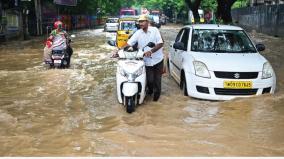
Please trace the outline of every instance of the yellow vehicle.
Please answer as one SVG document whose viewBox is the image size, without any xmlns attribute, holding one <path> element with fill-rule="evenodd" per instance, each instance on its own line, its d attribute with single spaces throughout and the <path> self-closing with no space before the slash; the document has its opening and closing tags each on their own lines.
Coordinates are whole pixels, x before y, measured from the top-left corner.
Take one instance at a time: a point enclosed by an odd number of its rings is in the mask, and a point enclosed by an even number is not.
<svg viewBox="0 0 284 159">
<path fill-rule="evenodd" d="M 119 49 L 120 48 L 126 44 L 129 37 L 131 35 L 138 29 L 137 26 L 137 18 L 135 17 L 124 17 L 119 19 L 119 26 L 117 31 L 116 40 L 116 45 Z"/>
</svg>

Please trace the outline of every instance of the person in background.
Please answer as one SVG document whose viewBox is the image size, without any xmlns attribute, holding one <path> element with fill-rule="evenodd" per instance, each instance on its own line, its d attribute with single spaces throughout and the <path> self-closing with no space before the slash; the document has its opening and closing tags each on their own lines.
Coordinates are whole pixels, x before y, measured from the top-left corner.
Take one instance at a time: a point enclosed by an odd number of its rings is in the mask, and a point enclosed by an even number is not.
<svg viewBox="0 0 284 159">
<path fill-rule="evenodd" d="M 242 50 L 239 42 L 237 39 L 236 35 L 232 34 L 228 34 L 227 37 L 227 41 L 228 45 L 227 49 L 230 51 L 237 52 Z"/>
<path fill-rule="evenodd" d="M 59 20 L 54 23 L 54 30 L 51 31 L 50 35 L 47 40 L 46 43 L 46 47 L 44 49 L 44 62 L 48 62 L 47 63 L 51 61 L 51 57 L 52 45 L 54 41 L 60 38 L 64 39 L 66 44 L 67 45 L 66 50 L 69 56 L 69 60 L 71 59 L 71 55 L 73 54 L 73 50 L 70 45 L 70 41 L 71 41 L 69 37 L 67 32 L 63 29 L 63 23 Z M 70 62 L 70 61 L 68 61 L 68 65 Z"/>
</svg>

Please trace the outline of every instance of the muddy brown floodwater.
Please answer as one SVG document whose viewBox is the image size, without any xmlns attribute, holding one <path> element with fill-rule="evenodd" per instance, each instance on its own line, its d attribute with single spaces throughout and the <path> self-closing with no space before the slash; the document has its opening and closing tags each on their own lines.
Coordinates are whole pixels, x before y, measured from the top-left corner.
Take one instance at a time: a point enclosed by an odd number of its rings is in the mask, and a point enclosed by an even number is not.
<svg viewBox="0 0 284 159">
<path fill-rule="evenodd" d="M 70 69 L 48 69 L 41 64 L 43 47 L 41 38 L 23 42 L 0 43 L 0 156 L 284 156 L 284 52 L 283 39 L 253 32 L 250 34 L 256 42 L 263 42 L 266 46 L 266 50 L 262 53 L 271 63 L 277 75 L 277 89 L 275 95 L 265 95 L 257 97 L 237 99 L 229 101 L 206 101 L 183 96 L 176 82 L 166 74 L 163 75 L 162 84 L 162 94 L 159 102 L 153 102 L 151 98 L 147 97 L 144 103 L 131 114 L 126 113 L 122 105 L 117 102 L 115 84 L 116 60 L 110 58 L 112 48 L 106 44 L 106 36 L 102 29 L 77 31 L 73 44 L 74 52 Z M 174 39 L 180 26 L 169 25 L 161 27 L 161 31 L 165 39 L 165 52 L 167 52 L 170 41 Z"/>
</svg>

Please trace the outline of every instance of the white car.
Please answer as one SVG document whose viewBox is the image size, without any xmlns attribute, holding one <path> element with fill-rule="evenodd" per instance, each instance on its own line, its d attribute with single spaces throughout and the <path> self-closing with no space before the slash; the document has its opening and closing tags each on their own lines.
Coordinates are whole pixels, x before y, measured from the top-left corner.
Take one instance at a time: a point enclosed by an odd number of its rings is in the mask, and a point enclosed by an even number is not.
<svg viewBox="0 0 284 159">
<path fill-rule="evenodd" d="M 257 51 L 263 51 L 266 47 L 262 44 L 254 45 L 244 30 L 240 27 L 234 26 L 211 24 L 197 24 L 195 25 L 189 25 L 182 28 L 176 37 L 175 42 L 173 42 L 170 49 L 168 65 L 170 74 L 178 83 L 180 87 L 183 91 L 184 95 L 202 99 L 217 100 L 229 100 L 238 97 L 246 97 L 268 93 L 274 93 L 276 85 L 276 77 L 273 69 L 270 63 Z"/>
<path fill-rule="evenodd" d="M 108 18 L 106 21 L 106 23 L 104 27 L 104 31 L 110 32 L 111 31 L 117 31 L 118 27 L 119 23 L 118 25 L 118 19 L 120 18 Z"/>
</svg>

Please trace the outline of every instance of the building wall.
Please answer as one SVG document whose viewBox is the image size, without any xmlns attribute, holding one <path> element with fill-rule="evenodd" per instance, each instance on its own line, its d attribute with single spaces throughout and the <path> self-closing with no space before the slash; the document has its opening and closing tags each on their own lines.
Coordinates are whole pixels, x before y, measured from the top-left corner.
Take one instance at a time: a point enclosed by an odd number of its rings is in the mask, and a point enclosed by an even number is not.
<svg viewBox="0 0 284 159">
<path fill-rule="evenodd" d="M 251 7 L 235 9 L 232 10 L 232 15 L 233 21 L 239 23 L 237 24 L 241 26 L 248 30 L 252 30 L 253 29 L 259 32 L 261 32 L 269 35 L 276 36 L 284 37 L 284 4 L 279 4 L 281 5 L 266 5 Z"/>
<path fill-rule="evenodd" d="M 12 10 L 4 10 L 2 16 L 4 22 L 2 26 L 3 26 L 3 34 L 5 34 L 5 38 L 9 39 L 10 38 L 18 37 L 20 35 L 21 27 L 20 15 L 18 11 Z"/>
<path fill-rule="evenodd" d="M 5 27 L 4 22 L 2 16 L 3 9 L 2 8 L 2 1 L 0 1 L 0 42 L 2 38 L 3 40 L 5 38 L 4 29 Z"/>
<path fill-rule="evenodd" d="M 0 38 L 4 39 L 8 39 L 12 38 L 19 37 L 22 30 L 22 26 L 21 15 L 19 9 L 19 1 L 17 0 L 1 0 L 1 4 L 0 6 L 1 10 L 1 14 L 0 26 L 1 24 L 0 31 Z"/>
<path fill-rule="evenodd" d="M 284 4 L 284 0 L 250 0 L 250 6 L 265 5 L 271 5 L 280 4 Z"/>
</svg>

